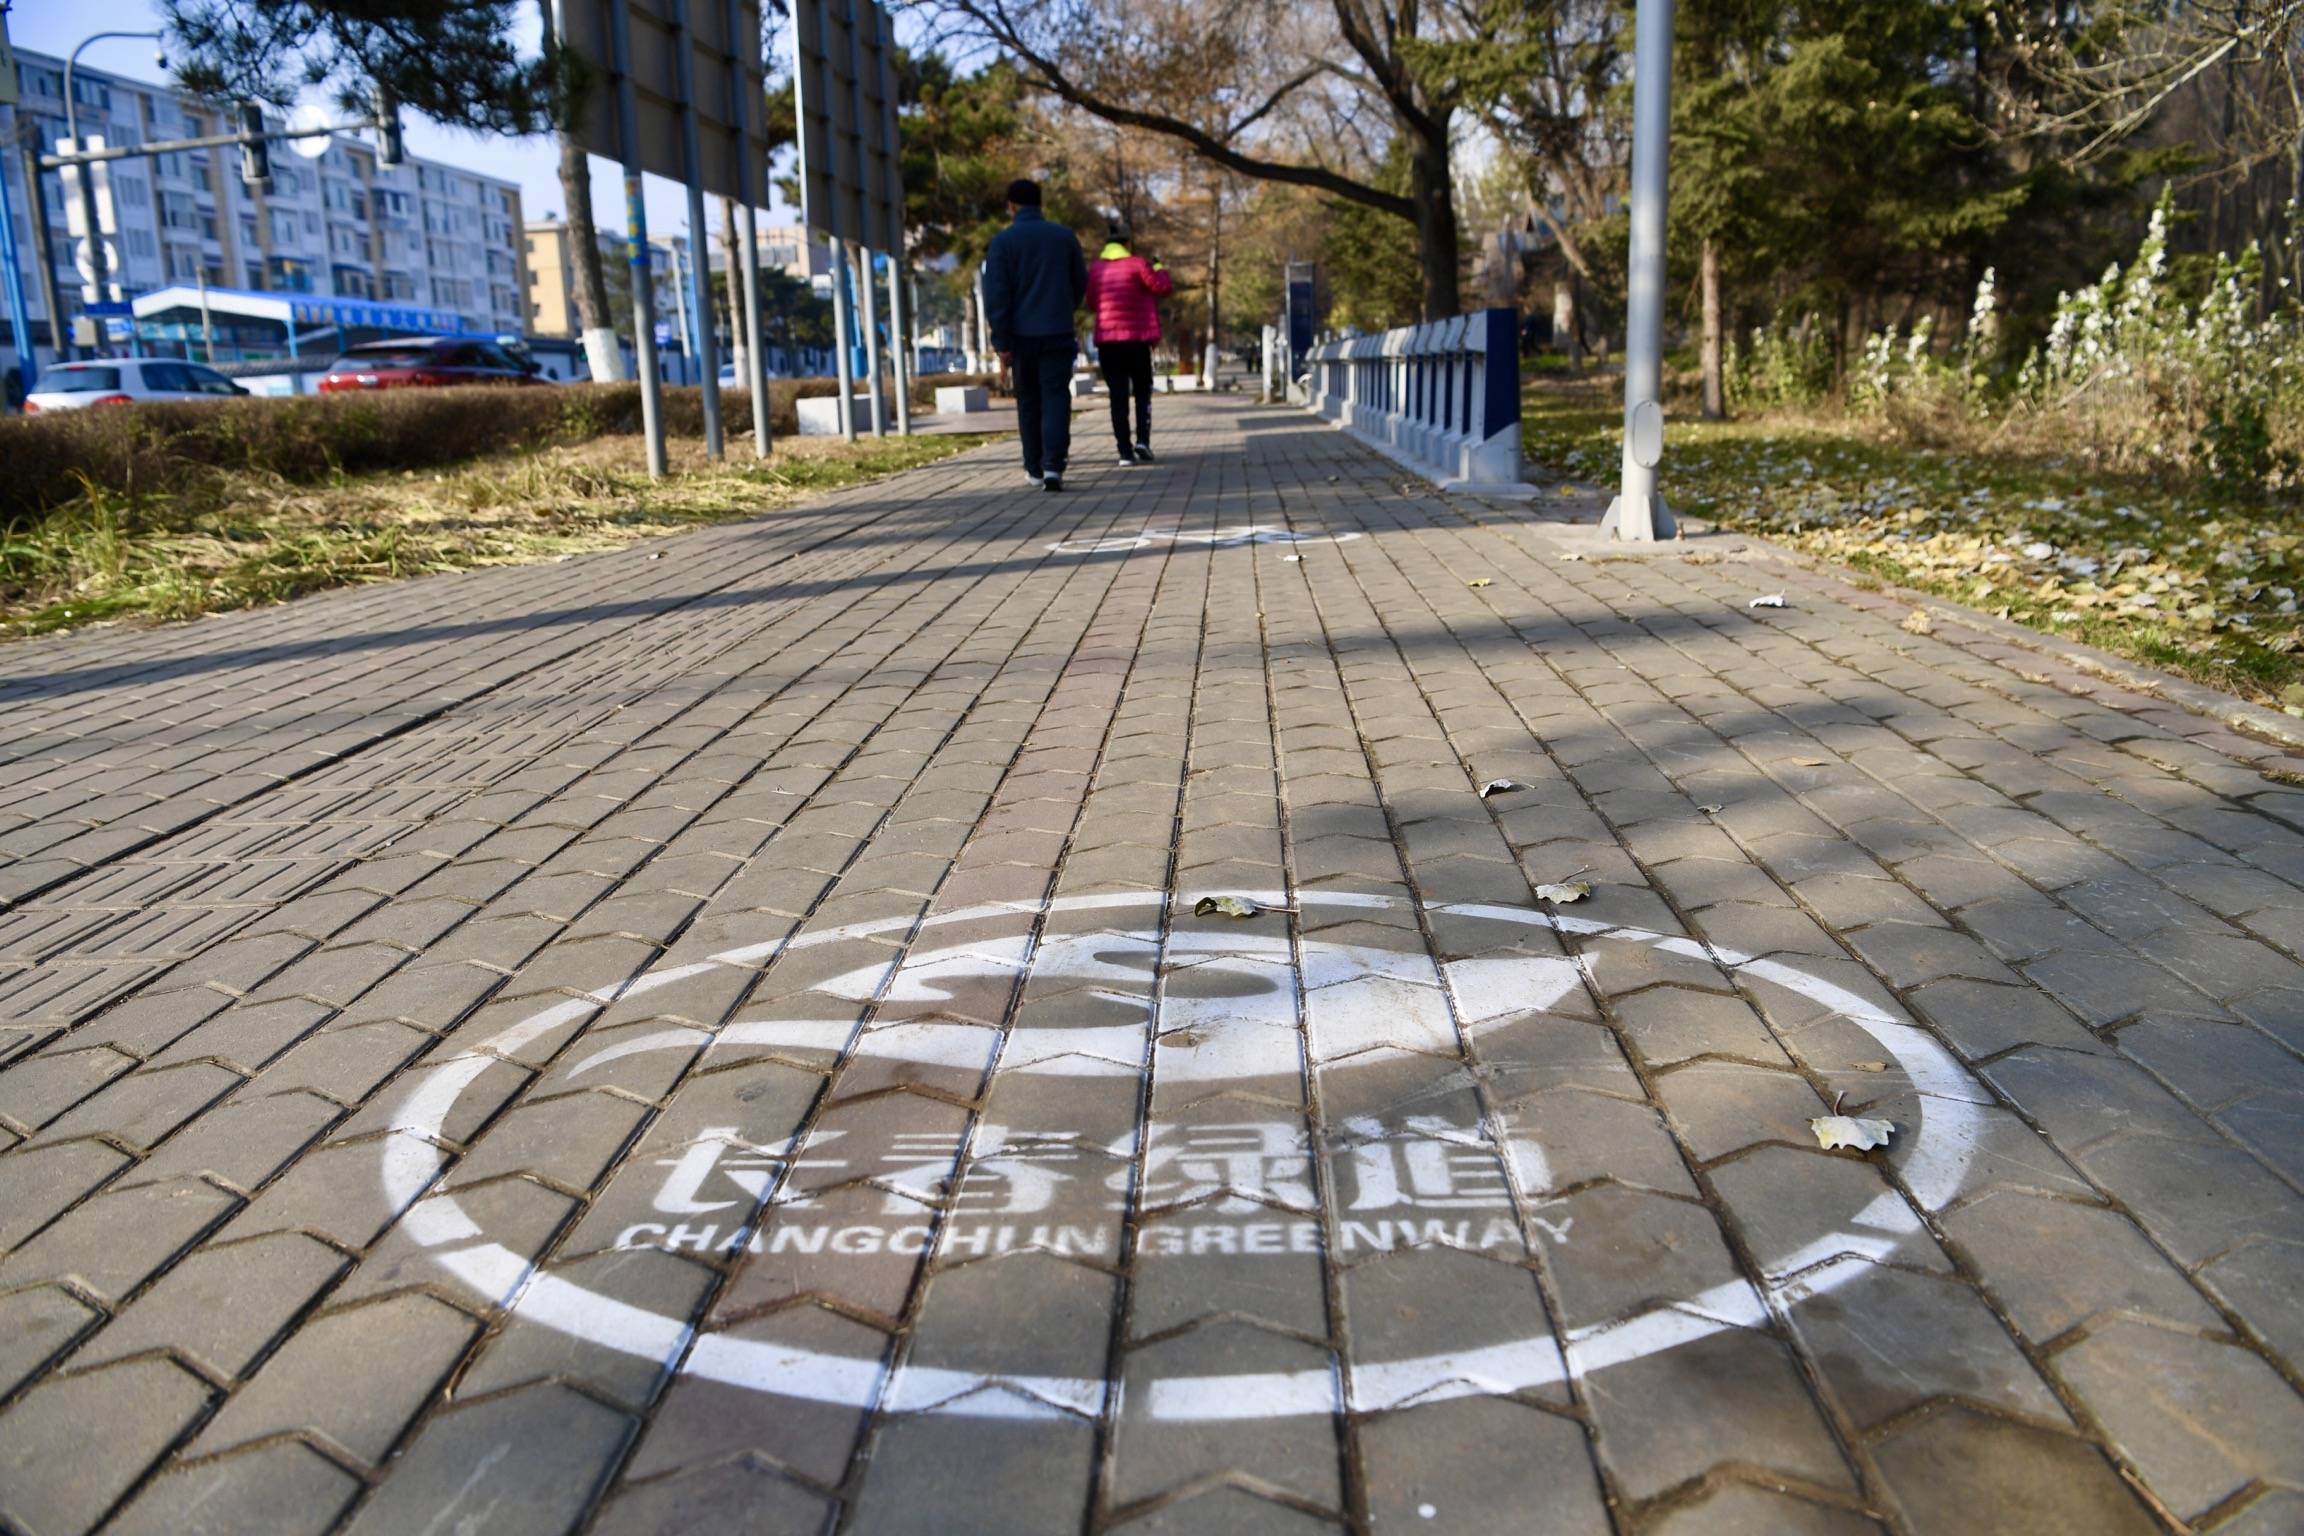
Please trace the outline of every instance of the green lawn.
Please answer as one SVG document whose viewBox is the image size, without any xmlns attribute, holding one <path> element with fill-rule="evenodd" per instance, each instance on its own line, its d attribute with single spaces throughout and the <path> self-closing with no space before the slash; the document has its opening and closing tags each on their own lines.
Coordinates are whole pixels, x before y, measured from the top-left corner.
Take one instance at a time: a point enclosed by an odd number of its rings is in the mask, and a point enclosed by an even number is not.
<svg viewBox="0 0 2304 1536">
<path fill-rule="evenodd" d="M 1659 480 L 1678 510 L 1843 563 L 1880 580 L 1923 590 L 2304 714 L 2304 633 L 2297 594 L 2304 593 L 2304 508 L 2235 498 L 2199 484 L 2108 477 L 2057 461 L 1900 446 L 1864 436 L 1865 424 L 1844 419 L 1699 421 L 1691 413 L 1672 420 Z M 1525 387 L 1524 440 L 1533 466 L 1604 488 L 1617 477 L 1620 409 L 1603 385 L 1537 378 Z"/>
</svg>

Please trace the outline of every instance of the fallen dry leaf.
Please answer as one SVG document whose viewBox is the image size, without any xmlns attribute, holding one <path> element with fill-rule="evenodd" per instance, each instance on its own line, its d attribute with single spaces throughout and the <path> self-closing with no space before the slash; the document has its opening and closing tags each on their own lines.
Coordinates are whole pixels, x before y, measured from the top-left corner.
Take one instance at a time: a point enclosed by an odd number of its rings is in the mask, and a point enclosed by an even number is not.
<svg viewBox="0 0 2304 1536">
<path fill-rule="evenodd" d="M 1485 799 L 1493 795 L 1529 789 L 1530 785 L 1506 778 L 1499 778 L 1484 783 L 1478 792 L 1480 798 Z"/>
<path fill-rule="evenodd" d="M 1574 552 L 1565 552 L 1558 557 L 1564 562 L 1581 562 L 1586 558 L 1583 554 Z"/>
<path fill-rule="evenodd" d="M 1228 894 L 1201 897 L 1194 905 L 1195 915 L 1221 915 L 1241 919 L 1253 917 L 1269 910 L 1287 911 L 1292 909 L 1280 908 L 1267 908 L 1248 898 Z"/>
<path fill-rule="evenodd" d="M 1900 627 L 1907 632 L 1918 635 L 1931 635 L 1934 629 L 1933 620 L 1924 609 L 1914 607 L 1901 623 Z"/>
<path fill-rule="evenodd" d="M 1720 813 L 1724 810 L 1724 806 L 1719 804 L 1702 804 L 1696 807 L 1700 813 L 1708 815 L 1715 815 Z"/>
<path fill-rule="evenodd" d="M 1492 585 L 1492 579 L 1485 577 L 1471 579 L 1467 582 L 1467 586 L 1473 588 L 1484 588 Z"/>
<path fill-rule="evenodd" d="M 1873 1060 L 1850 1062 L 1851 1069 L 1858 1072 L 1871 1073 L 1883 1073 L 1891 1070 L 1888 1062 Z"/>
<path fill-rule="evenodd" d="M 1787 606 L 1785 594 L 1778 593 L 1759 596 L 1749 600 L 1748 608 L 1754 609 L 1767 608 L 1781 609 Z"/>
<path fill-rule="evenodd" d="M 1826 1150 L 1845 1148 L 1864 1150 L 1886 1146 L 1894 1129 L 1893 1122 L 1882 1119 L 1829 1115 L 1810 1119 L 1809 1124 L 1821 1147 Z"/>
<path fill-rule="evenodd" d="M 1558 904 L 1567 904 L 1583 900 L 1590 895 L 1592 887 L 1589 881 L 1572 881 L 1566 882 L 1537 884 L 1534 891 L 1538 899 Z"/>
</svg>

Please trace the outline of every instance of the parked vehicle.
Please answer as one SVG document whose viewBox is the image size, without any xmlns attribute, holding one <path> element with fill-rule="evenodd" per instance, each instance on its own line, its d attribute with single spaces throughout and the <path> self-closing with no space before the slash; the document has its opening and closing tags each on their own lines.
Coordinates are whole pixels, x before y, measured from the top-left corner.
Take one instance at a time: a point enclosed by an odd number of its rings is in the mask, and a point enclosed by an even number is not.
<svg viewBox="0 0 2304 1536">
<path fill-rule="evenodd" d="M 100 361 L 57 363 L 42 371 L 24 405 L 26 414 L 153 400 L 174 400 L 245 396 L 250 392 L 213 369 L 184 361 L 153 358 L 125 358 Z"/>
<path fill-rule="evenodd" d="M 348 350 L 332 364 L 316 388 L 324 392 L 484 384 L 525 386 L 550 383 L 532 358 L 524 358 L 496 339 L 464 336 L 410 338 L 363 343 Z"/>
</svg>

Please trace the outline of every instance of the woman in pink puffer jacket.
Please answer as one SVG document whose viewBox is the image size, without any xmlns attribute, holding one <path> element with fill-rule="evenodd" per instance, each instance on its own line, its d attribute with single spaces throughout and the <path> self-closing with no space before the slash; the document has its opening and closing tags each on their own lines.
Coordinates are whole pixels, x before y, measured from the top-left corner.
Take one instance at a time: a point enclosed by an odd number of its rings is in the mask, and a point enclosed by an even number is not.
<svg viewBox="0 0 2304 1536">
<path fill-rule="evenodd" d="M 1116 217 L 1108 222 L 1107 242 L 1090 268 L 1087 299 L 1094 317 L 1094 336 L 1101 371 L 1110 397 L 1111 417 L 1122 464 L 1150 462 L 1150 403 L 1153 347 L 1161 338 L 1157 300 L 1172 293 L 1173 281 L 1163 264 L 1129 252 L 1126 226 Z M 1135 433 L 1129 436 L 1129 399 L 1135 398 Z"/>
</svg>

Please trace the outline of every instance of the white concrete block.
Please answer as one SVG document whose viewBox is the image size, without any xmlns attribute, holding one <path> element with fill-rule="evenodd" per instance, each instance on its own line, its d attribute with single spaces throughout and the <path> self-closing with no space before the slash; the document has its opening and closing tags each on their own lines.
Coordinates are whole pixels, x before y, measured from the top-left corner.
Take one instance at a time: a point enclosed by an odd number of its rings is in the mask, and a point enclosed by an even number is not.
<svg viewBox="0 0 2304 1536">
<path fill-rule="evenodd" d="M 989 411 L 990 407 L 988 390 L 980 386 L 940 386 L 934 392 L 936 414 L 965 414 Z"/>
<path fill-rule="evenodd" d="M 837 397 L 832 396 L 800 398 L 795 405 L 801 436 L 835 436 L 840 434 Z M 860 434 L 870 431 L 871 399 L 869 395 L 856 395 L 852 401 L 853 419 Z M 888 419 L 893 423 L 892 413 Z"/>
</svg>

